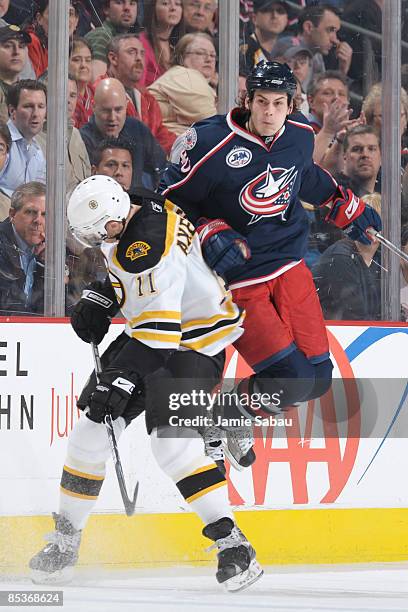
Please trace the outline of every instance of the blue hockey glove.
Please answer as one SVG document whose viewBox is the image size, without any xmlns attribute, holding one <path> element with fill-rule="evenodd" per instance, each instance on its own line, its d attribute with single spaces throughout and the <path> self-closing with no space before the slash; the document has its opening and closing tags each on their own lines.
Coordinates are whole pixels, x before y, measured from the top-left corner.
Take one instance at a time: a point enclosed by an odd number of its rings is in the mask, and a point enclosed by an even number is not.
<svg viewBox="0 0 408 612">
<path fill-rule="evenodd" d="M 224 277 L 229 270 L 237 266 L 244 264 L 251 256 L 251 252 L 248 243 L 244 237 L 234 230 L 222 219 L 209 220 L 201 217 L 198 221 L 197 231 L 200 239 L 204 259 L 210 268 L 214 269 L 220 276 Z"/>
<path fill-rule="evenodd" d="M 133 393 L 137 391 L 140 380 L 139 376 L 134 372 L 127 372 L 119 370 L 113 370 L 101 373 L 97 386 L 89 399 L 89 409 L 84 410 L 87 416 L 90 420 L 99 423 L 103 422 L 106 415 L 110 414 L 113 421 L 123 414 Z"/>
<path fill-rule="evenodd" d="M 356 219 L 344 231 L 352 240 L 356 240 L 364 244 L 371 244 L 373 239 L 367 232 L 368 228 L 373 228 L 376 232 L 380 232 L 382 228 L 382 223 L 381 218 L 375 210 L 370 206 L 366 204 L 365 208 L 362 214 Z"/>
</svg>

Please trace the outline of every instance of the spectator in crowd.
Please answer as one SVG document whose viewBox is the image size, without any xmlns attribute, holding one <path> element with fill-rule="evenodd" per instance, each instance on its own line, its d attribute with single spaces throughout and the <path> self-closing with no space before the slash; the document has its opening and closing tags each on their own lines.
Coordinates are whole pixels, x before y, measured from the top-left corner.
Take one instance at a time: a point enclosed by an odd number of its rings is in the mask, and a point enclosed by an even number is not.
<svg viewBox="0 0 408 612">
<path fill-rule="evenodd" d="M 27 45 L 31 40 L 29 34 L 23 31 L 17 26 L 5 26 L 0 28 L 0 120 L 4 121 L 8 121 L 8 111 L 6 101 L 6 96 L 10 86 L 20 79 L 27 57 Z"/>
<path fill-rule="evenodd" d="M 0 223 L 0 315 L 19 315 L 28 313 L 32 314 L 43 315 L 44 295 L 44 262 L 45 240 L 45 184 L 38 182 L 29 182 L 17 187 L 12 196 L 9 217 Z"/>
<path fill-rule="evenodd" d="M 80 128 L 87 123 L 93 113 L 94 101 L 94 88 L 91 82 L 92 76 L 92 55 L 90 46 L 84 38 L 75 38 L 73 39 L 69 62 L 69 71 L 75 78 L 77 83 L 78 93 L 77 105 L 75 111 L 74 120 L 75 127 Z"/>
<path fill-rule="evenodd" d="M 139 35 L 145 50 L 145 69 L 140 84 L 147 87 L 166 71 L 170 68 L 173 60 L 174 49 L 178 41 L 184 33 L 184 29 L 182 23 L 183 11 L 182 0 L 151 0 L 144 8 L 144 31 Z"/>
<path fill-rule="evenodd" d="M 32 16 L 33 4 L 32 0 L 14 0 L 11 2 L 8 0 L 1 0 L 0 13 L 2 17 L 7 17 L 7 22 L 13 24 L 20 25 L 28 21 Z"/>
<path fill-rule="evenodd" d="M 316 134 L 315 147 L 313 157 L 314 161 L 320 164 L 326 169 L 333 173 L 341 171 L 343 164 L 343 141 L 346 131 L 366 122 L 363 114 L 354 119 L 350 119 L 349 96 L 347 81 L 343 74 L 338 71 L 327 71 L 318 75 L 313 81 L 308 91 L 309 115 L 309 120 Z"/>
<path fill-rule="evenodd" d="M 172 132 L 180 135 L 194 123 L 216 114 L 216 93 L 208 84 L 215 72 L 216 52 L 211 37 L 205 33 L 189 33 L 182 37 L 176 47 L 174 65 L 148 88 L 160 105 L 164 125 Z"/>
<path fill-rule="evenodd" d="M 330 4 L 319 3 L 318 5 L 313 5 L 307 6 L 298 14 L 298 25 L 299 33 L 297 37 L 291 40 L 295 43 L 299 43 L 309 48 L 313 55 L 312 69 L 309 83 L 304 84 L 307 91 L 310 83 L 315 76 L 326 70 L 325 61 L 331 50 L 334 50 L 336 63 L 330 67 L 336 69 L 344 75 L 348 74 L 352 58 L 352 49 L 348 43 L 344 41 L 340 41 L 337 36 L 341 24 L 338 9 Z"/>
<path fill-rule="evenodd" d="M 75 115 L 77 104 L 78 93 L 76 80 L 73 75 L 68 75 L 68 143 L 67 158 L 66 181 L 66 187 L 67 193 L 70 193 L 81 181 L 90 176 L 91 171 L 91 167 L 87 150 L 81 136 L 80 132 L 75 126 Z"/>
<path fill-rule="evenodd" d="M 111 40 L 108 50 L 108 74 L 121 82 L 125 88 L 128 97 L 127 114 L 143 121 L 149 128 L 153 135 L 168 155 L 176 136 L 164 126 L 159 104 L 150 92 L 139 86 L 140 80 L 144 70 L 145 52 L 142 43 L 136 35 L 130 34 L 124 34 L 115 37 Z"/>
<path fill-rule="evenodd" d="M 360 197 L 382 191 L 378 180 L 381 166 L 381 159 L 380 136 L 370 125 L 359 125 L 346 132 L 342 146 L 343 150 L 343 171 L 334 174 L 334 178 L 346 188 L 349 188 Z M 324 221 L 326 214 L 324 208 L 309 210 L 306 206 L 311 227 L 308 246 L 308 262 L 314 263 L 327 248 L 342 237 L 342 231 Z"/>
<path fill-rule="evenodd" d="M 367 246 L 356 240 L 344 238 L 329 247 L 322 255 L 313 269 L 313 275 L 325 319 L 334 320 L 345 320 L 372 321 L 381 319 L 381 268 L 375 254 L 380 244 L 376 240 Z M 381 212 L 381 198 L 378 193 L 370 196 L 364 196 L 364 200 L 369 204 L 379 213 Z"/>
<path fill-rule="evenodd" d="M 363 102 L 362 109 L 366 119 L 367 124 L 371 125 L 381 133 L 382 121 L 382 83 L 375 83 L 370 89 Z M 402 87 L 400 92 L 401 101 L 400 124 L 401 138 L 403 137 L 407 128 L 408 106 L 408 94 Z"/>
<path fill-rule="evenodd" d="M 108 138 L 121 138 L 129 142 L 133 151 L 133 174 L 132 187 L 143 184 L 145 188 L 156 188 L 158 177 L 165 164 L 165 154 L 154 138 L 149 129 L 145 124 L 133 117 L 126 117 L 127 97 L 123 86 L 117 79 L 109 78 L 101 81 L 97 86 L 95 92 L 95 103 L 94 114 L 86 125 L 81 128 L 81 134 L 86 146 L 91 163 L 95 165 L 95 152 L 99 143 Z"/>
<path fill-rule="evenodd" d="M 107 48 L 111 38 L 119 34 L 128 32 L 137 33 L 138 29 L 137 22 L 138 8 L 138 4 L 137 0 L 104 0 L 103 4 L 105 19 L 101 26 L 90 31 L 85 37 L 92 50 L 93 61 L 92 62 L 93 82 L 101 75 L 105 74 L 107 70 Z"/>
<path fill-rule="evenodd" d="M 204 32 L 212 36 L 215 30 L 215 15 L 217 7 L 217 3 L 216 0 L 183 0 L 183 19 L 185 32 Z"/>
<path fill-rule="evenodd" d="M 95 162 L 92 167 L 92 175 L 105 175 L 114 178 L 122 187 L 125 191 L 129 191 L 132 183 L 133 165 L 133 150 L 129 144 L 119 139 L 113 138 L 101 142 L 98 146 L 95 155 Z M 78 245 L 72 245 L 73 237 L 70 236 L 70 242 L 73 247 L 70 262 L 70 293 L 79 299 L 84 288 L 91 282 L 97 280 L 103 281 L 106 276 L 106 266 L 100 248 L 92 248 L 78 249 Z"/>
<path fill-rule="evenodd" d="M 30 33 L 31 41 L 28 46 L 28 54 L 36 76 L 37 78 L 44 74 L 48 68 L 48 39 L 49 17 L 49 0 L 36 0 L 33 2 L 34 12 L 34 20 L 32 24 L 28 25 L 27 30 Z M 72 37 L 78 23 L 78 11 L 76 1 L 71 1 L 69 9 L 69 36 Z"/>
<path fill-rule="evenodd" d="M 312 69 L 312 64 L 313 56 L 309 48 L 301 44 L 294 45 L 286 39 L 287 42 L 279 41 L 276 45 L 274 50 L 275 60 L 282 62 L 286 62 L 300 83 L 303 93 L 307 94 L 306 84 L 310 82 L 310 77 Z"/>
<path fill-rule="evenodd" d="M 403 321 L 408 322 L 408 263 L 401 260 L 401 283 L 400 281 L 401 289 L 401 312 Z M 404 224 L 401 229 L 401 247 L 404 252 L 408 255 L 408 224 Z"/>
<path fill-rule="evenodd" d="M 24 79 L 30 79 L 35 78 L 35 73 L 32 66 L 31 62 L 28 56 L 28 50 L 26 47 L 24 54 L 24 64 L 21 72 L 20 73 L 19 78 Z M 5 27 L 10 25 L 3 18 L 8 12 L 10 5 L 10 0 L 1 0 L 0 5 L 0 28 Z M 13 23 L 23 23 L 24 20 L 21 20 Z M 19 27 L 18 25 L 13 27 Z"/>
<path fill-rule="evenodd" d="M 408 111 L 408 93 L 401 87 L 401 94 L 400 129 L 402 142 L 401 143 L 401 169 L 402 191 L 402 212 L 401 217 L 402 223 L 408 222 L 408 154 L 408 149 L 403 146 L 404 138 L 404 134 L 406 134 Z M 380 82 L 372 86 L 363 102 L 362 110 L 368 124 L 372 126 L 381 133 L 382 125 L 382 86 Z"/>
<path fill-rule="evenodd" d="M 272 61 L 280 54 L 275 52 L 275 48 L 279 38 L 285 30 L 288 24 L 288 15 L 289 11 L 287 2 L 278 0 L 254 0 L 253 6 L 254 10 L 252 17 L 254 31 L 244 43 L 240 47 L 240 53 L 244 56 L 246 69 L 249 71 L 262 60 Z"/>
<path fill-rule="evenodd" d="M 11 145 L 11 136 L 8 127 L 4 121 L 0 121 L 0 176 L 8 158 Z M 0 222 L 5 220 L 8 216 L 10 207 L 10 197 L 4 192 L 0 188 Z"/>
<path fill-rule="evenodd" d="M 363 83 L 365 79 L 369 86 L 381 79 L 382 57 L 382 45 L 381 40 L 377 40 L 373 38 L 366 38 L 359 32 L 344 29 L 343 36 L 353 50 L 352 59 L 348 75 L 352 81 L 352 90 L 358 94 L 364 96 L 367 92 L 363 90 Z M 355 0 L 352 2 L 347 3 L 342 17 L 344 21 L 351 23 L 360 28 L 366 29 L 378 34 L 382 33 L 382 16 L 383 0 Z M 370 65 L 370 71 L 367 75 L 367 69 Z"/>
<path fill-rule="evenodd" d="M 92 175 L 105 175 L 114 178 L 122 187 L 125 191 L 129 191 L 132 183 L 133 165 L 133 161 L 132 157 L 133 153 L 131 145 L 120 139 L 112 138 L 101 142 L 96 151 L 95 158 L 95 162 L 92 166 Z"/>
<path fill-rule="evenodd" d="M 357 195 L 361 197 L 367 194 L 371 194 L 378 190 L 377 179 L 381 166 L 381 158 L 380 135 L 374 128 L 368 125 L 360 125 L 346 132 L 343 143 L 344 155 L 344 171 L 334 176 L 345 187 L 351 189 Z"/>
<path fill-rule="evenodd" d="M 7 124 L 11 134 L 12 142 L 9 155 L 0 178 L 0 189 L 10 196 L 17 187 L 23 183 L 31 181 L 45 181 L 46 175 L 46 160 L 40 145 L 36 138 L 43 130 L 46 114 L 46 88 L 44 84 L 33 80 L 20 80 L 10 88 L 6 98 L 10 114 L 10 118 Z"/>
</svg>

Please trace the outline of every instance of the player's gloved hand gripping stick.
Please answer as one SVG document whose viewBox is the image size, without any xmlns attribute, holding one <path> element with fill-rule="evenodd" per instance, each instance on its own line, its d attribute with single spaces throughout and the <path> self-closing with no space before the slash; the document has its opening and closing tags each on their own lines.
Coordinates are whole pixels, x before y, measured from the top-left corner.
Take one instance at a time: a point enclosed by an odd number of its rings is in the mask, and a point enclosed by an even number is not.
<svg viewBox="0 0 408 612">
<path fill-rule="evenodd" d="M 104 420 L 111 449 L 120 491 L 127 516 L 132 516 L 135 511 L 136 501 L 138 493 L 139 482 L 136 483 L 134 492 L 133 499 L 129 498 L 126 488 L 125 480 L 117 444 L 116 437 L 114 431 L 112 418 L 111 414 L 106 414 Z M 91 342 L 95 368 L 95 373 L 97 381 L 99 381 L 102 370 L 98 347 L 94 342 Z"/>
</svg>

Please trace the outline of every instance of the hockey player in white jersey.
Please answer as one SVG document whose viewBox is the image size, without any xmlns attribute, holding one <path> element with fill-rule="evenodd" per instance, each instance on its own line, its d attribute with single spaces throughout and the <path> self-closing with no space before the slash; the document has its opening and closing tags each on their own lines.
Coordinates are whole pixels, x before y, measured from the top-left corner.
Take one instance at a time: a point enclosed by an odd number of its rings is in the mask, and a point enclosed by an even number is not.
<svg viewBox="0 0 408 612">
<path fill-rule="evenodd" d="M 110 281 L 86 291 L 74 310 L 71 320 L 75 331 L 86 342 L 100 342 L 119 308 L 126 320 L 126 329 L 108 348 L 102 356 L 102 372 L 97 383 L 94 372 L 80 395 L 78 406 L 85 412 L 71 432 L 61 479 L 59 511 L 53 514 L 56 530 L 45 538 L 50 542 L 30 560 L 33 581 L 40 583 L 63 583 L 70 579 L 77 561 L 82 531 L 97 500 L 105 475 L 105 464 L 111 453 L 104 421 L 106 413 L 112 416 L 117 439 L 129 423 L 144 410 L 153 453 L 160 467 L 175 484 L 190 507 L 204 521 L 203 535 L 213 541 L 218 550 L 217 580 L 232 592 L 247 587 L 263 574 L 256 560 L 254 549 L 236 525 L 228 500 L 225 476 L 205 453 L 202 437 L 194 430 L 169 426 L 169 388 L 188 394 L 198 388 L 210 394 L 221 379 L 224 363 L 224 349 L 241 335 L 243 315 L 203 260 L 198 237 L 191 223 L 173 210 L 170 201 L 164 207 L 155 200 L 155 194 L 142 206 L 131 205 L 129 197 L 111 177 L 94 176 L 85 180 L 73 191 L 68 206 L 68 218 L 72 231 L 83 242 L 94 246 L 100 244 L 105 257 Z M 190 406 L 181 410 L 179 416 L 194 415 Z"/>
</svg>

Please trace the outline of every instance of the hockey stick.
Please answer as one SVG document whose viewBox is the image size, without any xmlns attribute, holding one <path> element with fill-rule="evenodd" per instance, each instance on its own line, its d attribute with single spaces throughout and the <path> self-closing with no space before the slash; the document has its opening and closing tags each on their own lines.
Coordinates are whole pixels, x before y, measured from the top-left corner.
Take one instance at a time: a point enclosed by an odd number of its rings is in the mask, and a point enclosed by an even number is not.
<svg viewBox="0 0 408 612">
<path fill-rule="evenodd" d="M 110 414 L 107 414 L 104 421 L 106 428 L 110 445 L 121 496 L 124 504 L 125 510 L 127 516 L 132 516 L 135 511 L 136 501 L 138 493 L 139 482 L 136 482 L 133 499 L 129 498 L 126 488 L 125 480 L 113 426 L 113 422 Z M 95 368 L 95 374 L 98 383 L 102 369 L 98 347 L 94 342 L 91 342 Z"/>
<path fill-rule="evenodd" d="M 371 228 L 370 227 L 367 231 L 370 235 L 377 239 L 380 243 L 386 247 L 392 252 L 405 261 L 408 262 L 408 255 L 387 239 L 380 233 Z"/>
</svg>

